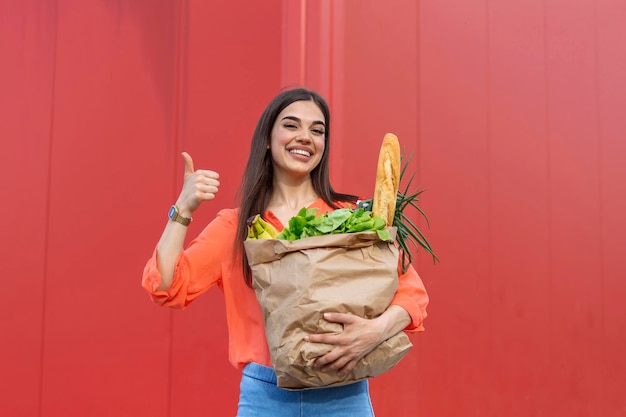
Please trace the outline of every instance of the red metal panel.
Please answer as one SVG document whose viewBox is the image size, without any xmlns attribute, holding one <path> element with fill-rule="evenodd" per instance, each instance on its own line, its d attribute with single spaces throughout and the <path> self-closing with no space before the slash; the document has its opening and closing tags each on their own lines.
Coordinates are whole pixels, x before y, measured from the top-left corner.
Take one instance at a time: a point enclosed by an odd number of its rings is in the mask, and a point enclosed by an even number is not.
<svg viewBox="0 0 626 417">
<path fill-rule="evenodd" d="M 490 406 L 495 415 L 528 416 L 529 410 L 542 413 L 545 391 L 542 387 L 547 372 L 551 372 L 550 345 L 544 342 L 550 338 L 549 326 L 537 324 L 545 323 L 550 310 L 549 215 L 548 150 L 546 144 L 547 116 L 546 112 L 543 1 L 490 2 L 488 11 L 489 81 L 490 202 L 490 261 L 492 277 L 490 298 L 492 335 L 490 340 L 492 373 Z"/>
<path fill-rule="evenodd" d="M 626 119 L 623 114 L 626 107 L 626 30 L 623 23 L 626 19 L 626 2 L 595 1 L 597 94 L 598 130 L 600 169 L 600 208 L 602 260 L 597 267 L 602 277 L 602 282 L 596 282 L 601 288 L 603 298 L 601 306 L 595 306 L 601 312 L 603 319 L 600 338 L 596 343 L 601 343 L 603 356 L 600 362 L 602 387 L 602 402 L 605 406 L 604 416 L 617 417 L 626 414 L 626 360 L 624 354 L 626 350 L 626 307 L 624 301 L 626 294 L 626 264 L 623 252 L 626 247 L 626 166 Z"/>
<path fill-rule="evenodd" d="M 432 224 L 431 240 L 443 263 L 435 267 L 425 261 L 420 264 L 431 296 L 431 304 L 420 351 L 424 363 L 418 376 L 423 401 L 416 405 L 419 416 L 490 416 L 493 398 L 497 395 L 492 386 L 492 283 L 496 278 L 492 272 L 490 253 L 492 248 L 490 215 L 491 157 L 489 127 L 487 3 L 458 1 L 453 3 L 422 2 L 420 10 L 420 74 L 420 168 L 423 184 L 429 188 L 424 197 L 424 205 Z"/>
<path fill-rule="evenodd" d="M 335 143 L 340 142 L 341 153 L 336 156 L 335 167 L 346 191 L 366 197 L 373 193 L 376 165 L 380 143 L 385 133 L 392 132 L 399 136 L 402 145 L 408 150 L 416 150 L 417 144 L 417 78 L 416 8 L 413 2 L 404 2 L 402 7 L 391 7 L 381 8 L 379 2 L 370 1 L 344 3 L 336 20 L 334 37 L 342 54 L 336 54 L 332 65 L 338 69 L 333 78 L 333 107 L 335 114 L 333 132 Z"/>
<path fill-rule="evenodd" d="M 0 383 L 0 416 L 35 416 L 39 413 L 42 336 L 43 317 L 44 285 L 46 278 L 46 245 L 50 132 L 52 112 L 56 25 L 55 2 L 24 1 L 20 2 L 0 2 L 0 136 L 2 144 L 0 154 L 0 199 L 4 212 L 0 236 L 0 263 L 3 273 L 3 300 L 0 304 L 0 355 L 2 359 Z"/>
<path fill-rule="evenodd" d="M 349 150 L 348 145 L 344 139 L 343 129 L 344 111 L 344 99 L 345 95 L 343 90 L 344 82 L 345 42 L 345 10 L 346 2 L 336 2 L 330 1 L 328 22 L 330 22 L 328 33 L 329 48 L 327 50 L 329 54 L 329 79 L 327 96 L 332 114 L 332 129 L 331 133 L 332 147 L 330 173 L 334 188 L 348 193 L 346 182 L 341 169 L 348 161 L 346 157 Z"/>
<path fill-rule="evenodd" d="M 306 0 L 282 0 L 281 8 L 282 12 L 281 55 L 281 85 L 288 88 L 304 85 L 306 74 L 306 34 L 307 4 Z"/>
<path fill-rule="evenodd" d="M 306 18 L 305 37 L 304 44 L 306 48 L 306 53 L 304 83 L 307 87 L 313 89 L 323 95 L 329 102 L 332 101 L 331 87 L 332 61 L 331 51 L 333 46 L 331 42 L 333 19 L 331 12 L 333 7 L 331 0 L 306 1 Z"/>
<path fill-rule="evenodd" d="M 597 98 L 597 79 L 594 2 L 590 0 L 578 2 L 546 1 L 546 92 L 547 96 L 550 211 L 550 309 L 545 313 L 550 336 L 546 342 L 550 347 L 550 367 L 544 381 L 555 387 L 545 394 L 545 413 L 552 415 L 606 415 L 603 400 L 602 363 L 603 347 L 600 343 L 603 329 L 602 302 L 601 239 L 600 206 L 600 171 Z"/>
<path fill-rule="evenodd" d="M 50 224 L 45 313 L 42 409 L 42 416 L 78 415 L 101 416 L 168 415 L 169 387 L 170 314 L 151 305 L 139 284 L 138 278 L 160 232 L 152 224 L 165 224 L 163 211 L 153 209 L 170 203 L 163 191 L 172 189 L 173 178 L 167 173 L 165 161 L 173 149 L 171 145 L 175 95 L 176 2 L 160 3 L 157 8 L 152 1 L 111 3 L 59 0 L 54 115 L 50 183 Z"/>
</svg>

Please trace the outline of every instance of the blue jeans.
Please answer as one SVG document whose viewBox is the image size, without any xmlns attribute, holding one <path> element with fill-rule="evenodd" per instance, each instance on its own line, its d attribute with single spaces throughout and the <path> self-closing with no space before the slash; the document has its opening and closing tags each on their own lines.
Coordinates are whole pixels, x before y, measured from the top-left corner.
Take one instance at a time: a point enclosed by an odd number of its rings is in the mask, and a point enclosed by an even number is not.
<svg viewBox="0 0 626 417">
<path fill-rule="evenodd" d="M 340 386 L 292 391 L 277 387 L 275 374 L 272 368 L 254 363 L 250 363 L 244 368 L 240 385 L 240 396 L 237 417 L 362 417 L 374 417 L 367 380 Z"/>
</svg>

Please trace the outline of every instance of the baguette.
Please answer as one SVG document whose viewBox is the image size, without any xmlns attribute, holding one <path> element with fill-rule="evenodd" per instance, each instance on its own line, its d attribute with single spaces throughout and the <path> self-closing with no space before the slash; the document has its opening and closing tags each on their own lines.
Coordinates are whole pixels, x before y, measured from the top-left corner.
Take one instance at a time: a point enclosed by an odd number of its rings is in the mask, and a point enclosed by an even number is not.
<svg viewBox="0 0 626 417">
<path fill-rule="evenodd" d="M 397 136 L 391 133 L 387 133 L 384 137 L 380 150 L 377 168 L 376 180 L 373 200 L 372 215 L 382 217 L 386 222 L 387 226 L 392 226 L 395 213 L 397 193 L 398 193 L 401 164 L 401 154 L 399 142 Z"/>
</svg>

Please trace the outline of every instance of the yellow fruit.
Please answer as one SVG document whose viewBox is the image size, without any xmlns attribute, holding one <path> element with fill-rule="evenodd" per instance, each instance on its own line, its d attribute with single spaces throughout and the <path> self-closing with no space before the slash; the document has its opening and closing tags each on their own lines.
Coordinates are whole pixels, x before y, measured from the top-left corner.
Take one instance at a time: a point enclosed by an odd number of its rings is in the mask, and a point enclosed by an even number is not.
<svg viewBox="0 0 626 417">
<path fill-rule="evenodd" d="M 248 221 L 248 230 L 247 239 L 251 240 L 260 239 L 274 239 L 278 236 L 278 232 L 273 226 L 262 219 L 260 215 L 256 215 L 253 219 Z"/>
</svg>

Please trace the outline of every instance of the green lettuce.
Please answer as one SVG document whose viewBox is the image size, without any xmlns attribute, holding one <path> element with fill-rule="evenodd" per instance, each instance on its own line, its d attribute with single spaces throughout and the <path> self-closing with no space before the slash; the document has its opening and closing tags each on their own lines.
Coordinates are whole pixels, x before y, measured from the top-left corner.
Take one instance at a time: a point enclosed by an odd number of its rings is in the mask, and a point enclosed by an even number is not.
<svg viewBox="0 0 626 417">
<path fill-rule="evenodd" d="M 277 238 L 291 241 L 314 236 L 343 233 L 352 233 L 368 231 L 376 231 L 380 239 L 386 241 L 393 240 L 387 230 L 385 230 L 386 224 L 385 220 L 377 216 L 372 216 L 371 212 L 361 208 L 354 209 L 344 208 L 328 212 L 323 215 L 316 215 L 318 209 L 314 208 L 310 209 L 302 208 L 297 215 L 290 219 L 288 225 L 279 234 Z"/>
</svg>

